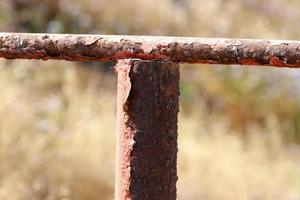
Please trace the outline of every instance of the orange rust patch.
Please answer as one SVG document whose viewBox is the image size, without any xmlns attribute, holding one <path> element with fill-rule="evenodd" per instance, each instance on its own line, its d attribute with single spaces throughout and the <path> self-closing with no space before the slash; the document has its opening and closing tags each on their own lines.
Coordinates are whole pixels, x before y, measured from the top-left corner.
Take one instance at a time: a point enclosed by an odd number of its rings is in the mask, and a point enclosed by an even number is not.
<svg viewBox="0 0 300 200">
<path fill-rule="evenodd" d="M 274 66 L 282 67 L 286 67 L 287 65 L 277 57 L 275 56 L 271 56 L 270 59 L 270 64 Z"/>
<path fill-rule="evenodd" d="M 152 59 L 157 60 L 167 60 L 168 58 L 169 57 L 164 55 L 158 54 L 148 54 L 138 53 L 140 54 L 136 54 L 135 57 L 136 58 L 138 58 L 144 60 L 154 60 Z"/>
<path fill-rule="evenodd" d="M 258 65 L 258 64 L 255 60 L 251 59 L 242 59 L 241 61 L 240 59 L 240 64 L 245 65 Z"/>
</svg>

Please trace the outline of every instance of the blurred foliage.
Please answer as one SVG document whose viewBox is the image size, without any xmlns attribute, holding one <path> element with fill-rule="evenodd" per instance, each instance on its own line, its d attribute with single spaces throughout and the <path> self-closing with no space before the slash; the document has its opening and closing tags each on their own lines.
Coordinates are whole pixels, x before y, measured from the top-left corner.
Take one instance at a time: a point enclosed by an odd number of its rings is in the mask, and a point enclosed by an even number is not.
<svg viewBox="0 0 300 200">
<path fill-rule="evenodd" d="M 289 146 L 300 142 L 300 94 L 298 70 L 273 68 L 201 65 L 181 65 L 181 102 L 180 133 L 180 172 L 182 176 L 179 193 L 179 199 L 299 199 L 299 190 L 293 190 L 299 186 L 299 173 L 293 163 L 299 163 L 299 151 Z M 112 199 L 113 183 L 112 139 L 114 110 L 115 76 L 101 69 L 113 67 L 111 63 L 83 63 L 20 61 L 2 61 L 0 71 L 1 90 L 0 117 L 0 199 Z M 137 1 L 123 0 L 110 1 L 106 0 L 1 0 L 0 5 L 0 31 L 15 32 L 82 33 L 93 34 L 125 34 L 150 35 L 281 39 L 292 39 L 299 40 L 300 1 L 296 0 L 181 0 L 141 0 Z M 234 176 L 229 168 L 238 172 L 238 176 Z M 32 141 L 36 142 L 29 149 L 28 145 Z M 223 181 L 229 188 L 223 190 Z"/>
<path fill-rule="evenodd" d="M 296 25 L 300 22 L 300 3 L 296 0 L 277 0 L 271 3 L 263 0 L 217 0 L 209 1 L 199 0 L 183 1 L 173 0 L 161 1 L 157 0 L 151 1 L 145 0 L 134 2 L 127 0 L 112 1 L 104 0 L 93 0 L 89 1 L 77 0 L 72 1 L 68 0 L 4 0 L 1 4 L 0 30 L 20 32 L 86 33 L 107 34 L 132 34 L 155 35 L 215 37 L 271 38 L 282 39 L 297 39 L 300 35 Z M 207 115 L 223 115 L 230 121 L 231 127 L 245 133 L 253 123 L 264 127 L 269 116 L 275 116 L 281 125 L 282 133 L 286 134 L 289 141 L 296 141 L 300 140 L 299 117 L 298 89 L 296 80 L 300 73 L 292 70 L 270 69 L 262 69 L 256 68 L 246 69 L 218 67 L 197 66 L 191 69 L 197 74 L 191 82 L 183 71 L 182 86 L 183 112 L 188 107 L 200 102 L 207 108 Z M 184 65 L 182 71 L 187 70 Z"/>
<path fill-rule="evenodd" d="M 107 76 L 96 67 L 86 68 L 80 68 L 78 63 L 59 61 L 28 61 L 18 60 L 13 62 L 1 60 L 0 65 L 0 164 L 0 199 L 19 200 L 113 200 L 114 180 L 115 131 L 116 87 L 116 77 Z M 279 124 L 273 119 L 268 119 L 267 127 L 263 129 L 253 126 L 246 140 L 237 137 L 225 121 L 223 116 L 208 117 L 205 106 L 196 103 L 187 110 L 179 115 L 178 199 L 189 200 L 199 199 L 208 200 L 226 200 L 239 199 L 244 200 L 261 199 L 265 200 L 282 199 L 300 199 L 300 189 L 299 148 L 285 143 L 278 128 Z"/>
</svg>

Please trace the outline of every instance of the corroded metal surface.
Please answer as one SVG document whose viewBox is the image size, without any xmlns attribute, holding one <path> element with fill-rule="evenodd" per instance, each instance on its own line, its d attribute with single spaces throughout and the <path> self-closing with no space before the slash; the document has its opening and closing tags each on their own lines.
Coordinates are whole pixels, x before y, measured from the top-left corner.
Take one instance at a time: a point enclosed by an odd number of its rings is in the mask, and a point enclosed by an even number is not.
<svg viewBox="0 0 300 200">
<path fill-rule="evenodd" d="M 179 109 L 179 65 L 172 62 L 166 61 L 126 60 L 120 60 L 116 67 L 118 74 L 117 133 L 118 131 L 117 142 L 116 187 L 116 199 L 121 200 L 176 200 L 176 189 L 177 175 L 176 171 L 177 151 L 177 116 Z"/>
<path fill-rule="evenodd" d="M 75 61 L 115 61 L 128 58 L 137 58 L 145 60 L 167 60 L 176 62 L 197 63 L 222 64 L 255 65 L 264 65 L 280 67 L 291 67 L 295 68 L 300 67 L 300 42 L 296 41 L 279 41 L 257 40 L 235 39 L 184 38 L 174 37 L 127 36 L 92 35 L 36 34 L 0 33 L 0 57 L 11 59 L 19 58 L 28 59 L 55 59 Z"/>
</svg>

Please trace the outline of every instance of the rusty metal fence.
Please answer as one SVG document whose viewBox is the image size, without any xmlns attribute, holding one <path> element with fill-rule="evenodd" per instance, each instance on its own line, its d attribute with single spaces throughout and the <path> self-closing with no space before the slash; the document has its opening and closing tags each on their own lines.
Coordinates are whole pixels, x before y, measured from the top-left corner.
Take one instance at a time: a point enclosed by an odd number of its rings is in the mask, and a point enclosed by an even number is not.
<svg viewBox="0 0 300 200">
<path fill-rule="evenodd" d="M 53 59 L 76 61 L 117 61 L 116 69 L 118 76 L 117 101 L 117 141 L 115 198 L 119 200 L 176 200 L 177 167 L 177 117 L 179 110 L 179 63 L 233 64 L 299 68 L 300 64 L 300 42 L 294 41 L 278 41 L 231 39 L 187 38 L 165 37 L 129 36 L 84 35 L 0 33 L 0 57 L 10 59 L 40 59 L 44 60 Z"/>
</svg>

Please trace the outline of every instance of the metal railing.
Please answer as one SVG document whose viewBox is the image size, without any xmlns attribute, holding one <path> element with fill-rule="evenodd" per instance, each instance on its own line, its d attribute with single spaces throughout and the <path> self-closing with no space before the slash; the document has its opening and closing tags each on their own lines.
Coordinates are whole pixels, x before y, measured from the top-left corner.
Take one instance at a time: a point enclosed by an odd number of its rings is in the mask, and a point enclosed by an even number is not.
<svg viewBox="0 0 300 200">
<path fill-rule="evenodd" d="M 233 64 L 299 68 L 300 64 L 300 42 L 294 41 L 279 41 L 231 39 L 188 38 L 166 37 L 133 36 L 84 35 L 54 34 L 36 34 L 0 33 L 0 57 L 11 59 L 40 59 L 44 60 L 53 59 L 76 61 L 117 61 L 116 70 L 118 74 L 117 107 L 117 144 L 116 167 L 116 184 L 115 195 L 117 200 L 176 200 L 177 165 L 177 117 L 179 109 L 179 63 Z"/>
</svg>

